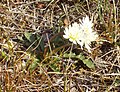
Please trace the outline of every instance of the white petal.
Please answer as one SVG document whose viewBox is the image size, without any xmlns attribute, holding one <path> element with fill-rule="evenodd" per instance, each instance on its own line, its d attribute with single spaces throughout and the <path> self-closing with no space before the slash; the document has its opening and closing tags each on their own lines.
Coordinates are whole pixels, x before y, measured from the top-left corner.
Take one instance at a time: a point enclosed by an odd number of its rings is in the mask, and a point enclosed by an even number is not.
<svg viewBox="0 0 120 92">
<path fill-rule="evenodd" d="M 69 37 L 67 35 L 63 35 L 64 38 L 68 39 Z"/>
<path fill-rule="evenodd" d="M 88 52 L 92 53 L 91 52 L 91 49 L 89 45 L 90 44 L 85 44 L 86 49 L 87 47 Z"/>
</svg>

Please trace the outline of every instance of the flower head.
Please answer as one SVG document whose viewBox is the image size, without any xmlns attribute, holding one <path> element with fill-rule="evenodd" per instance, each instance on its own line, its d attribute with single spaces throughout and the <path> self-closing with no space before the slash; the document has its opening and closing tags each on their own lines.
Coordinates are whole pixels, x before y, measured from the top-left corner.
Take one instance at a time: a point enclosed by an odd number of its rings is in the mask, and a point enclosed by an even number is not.
<svg viewBox="0 0 120 92">
<path fill-rule="evenodd" d="M 96 40 L 98 36 L 96 32 L 94 32 L 92 26 L 93 28 L 93 24 L 91 20 L 90 21 L 88 16 L 84 17 L 81 21 L 80 19 L 80 24 L 76 23 L 76 22 L 71 25 L 68 26 L 70 27 L 66 27 L 64 33 L 66 34 L 62 36 L 65 38 L 70 40 L 68 41 L 74 42 L 72 43 L 77 44 L 78 43 L 81 47 L 81 49 L 84 45 L 86 49 L 87 48 L 88 51 L 91 52 L 90 50 L 90 46 L 91 42 Z"/>
<path fill-rule="evenodd" d="M 69 39 L 69 41 L 74 43 L 75 44 L 79 43 L 80 41 L 79 37 L 80 39 L 80 28 L 79 24 L 75 22 L 75 24 L 74 22 L 71 26 L 70 24 L 69 27 L 66 27 L 64 33 L 66 35 L 63 35 L 64 38 Z"/>
<path fill-rule="evenodd" d="M 88 16 L 86 16 L 86 17 L 82 19 L 80 26 L 81 31 L 82 31 L 80 35 L 82 36 L 80 36 L 81 38 L 80 37 L 81 43 L 80 41 L 81 48 L 84 44 L 86 49 L 87 48 L 90 53 L 90 45 L 92 41 L 95 41 L 98 36 L 95 31 L 94 33 L 93 31 L 93 27 L 92 29 L 93 25 L 93 24 L 91 20 L 90 21 Z"/>
</svg>

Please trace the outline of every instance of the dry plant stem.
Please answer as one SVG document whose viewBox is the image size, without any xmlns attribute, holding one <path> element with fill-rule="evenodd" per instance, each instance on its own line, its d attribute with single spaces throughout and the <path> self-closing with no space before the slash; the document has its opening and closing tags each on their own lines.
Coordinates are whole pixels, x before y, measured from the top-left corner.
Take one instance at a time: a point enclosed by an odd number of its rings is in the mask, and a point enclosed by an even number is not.
<svg viewBox="0 0 120 92">
<path fill-rule="evenodd" d="M 110 92 L 110 91 L 114 86 L 115 83 L 118 76 L 116 76 L 114 80 L 113 81 L 113 82 L 108 88 L 105 92 Z"/>
<path fill-rule="evenodd" d="M 111 68 L 109 69 L 109 73 L 112 72 L 112 69 L 115 64 L 116 60 L 116 58 L 111 65 Z M 115 54 L 117 54 L 118 50 L 117 52 L 113 51 L 112 55 L 109 57 L 111 57 Z M 109 60 L 108 58 L 107 62 Z"/>
<path fill-rule="evenodd" d="M 90 16 L 91 14 L 89 4 L 88 0 L 86 0 L 89 12 Z"/>
<path fill-rule="evenodd" d="M 27 52 L 37 41 L 36 39 L 26 50 L 25 52 Z M 20 58 L 17 59 L 16 62 L 20 61 L 22 57 L 23 57 L 27 54 L 23 53 L 20 57 Z"/>
<path fill-rule="evenodd" d="M 67 16 L 68 23 L 70 23 L 70 20 L 68 14 L 67 10 L 68 12 L 66 5 L 65 7 L 62 3 L 62 6 L 66 16 Z"/>
<path fill-rule="evenodd" d="M 114 41 L 116 45 L 117 35 L 117 28 L 116 15 L 116 9 L 117 9 L 115 5 L 115 1 L 113 0 L 114 9 L 113 7 L 113 9 L 114 13 L 113 11 L 114 15 L 115 27 L 115 38 Z"/>
<path fill-rule="evenodd" d="M 41 68 L 44 72 L 44 73 L 47 77 L 50 84 L 52 85 L 53 84 L 49 76 L 47 71 L 45 70 L 43 66 L 41 66 Z"/>
<path fill-rule="evenodd" d="M 4 26 L 0 26 L 0 28 L 3 28 L 4 30 L 4 31 L 16 34 L 23 34 L 24 32 L 24 30 L 23 29 L 19 28 L 17 28 L 19 29 L 10 27 Z M 17 31 L 21 30 L 21 32 L 16 32 L 13 30 L 17 30 Z M 27 32 L 29 30 L 25 30 Z M 32 30 L 34 30 L 33 28 Z M 39 31 L 38 29 L 37 31 Z"/>
<path fill-rule="evenodd" d="M 72 80 L 72 74 L 70 74 L 69 83 L 69 87 L 68 92 L 70 92 L 71 88 Z"/>
<path fill-rule="evenodd" d="M 51 54 L 52 52 L 52 51 L 49 38 L 48 35 L 48 33 L 46 33 L 46 35 L 49 47 Z"/>
<path fill-rule="evenodd" d="M 107 30 L 107 26 L 104 20 L 102 13 L 102 6 L 103 8 L 102 1 L 104 0 L 98 0 L 98 10 L 99 8 L 98 14 L 100 18 L 100 20 L 104 25 Z"/>
<path fill-rule="evenodd" d="M 42 34 L 41 38 L 40 38 L 38 43 L 36 47 L 31 50 L 33 51 L 39 46 L 41 41 L 43 37 L 43 36 Z"/>
<path fill-rule="evenodd" d="M 108 78 L 110 79 L 109 76 L 120 76 L 120 74 L 119 73 L 115 73 L 105 74 L 102 75 L 98 73 L 92 72 L 90 72 L 85 70 L 83 71 L 87 74 L 95 75 L 101 77 Z M 55 74 L 62 75 L 66 73 L 56 72 L 48 72 L 48 74 Z M 79 75 L 82 73 L 80 72 L 75 72 L 73 73 L 67 73 L 69 76 L 70 74 L 74 75 L 78 74 Z M 120 79 L 120 78 L 118 78 L 116 79 Z M 107 76 L 108 77 L 106 77 L 106 76 Z M 112 80 L 112 79 L 111 78 L 111 80 Z"/>
<path fill-rule="evenodd" d="M 70 68 L 71 64 L 70 63 L 72 51 L 73 47 L 73 43 L 72 43 L 70 51 L 70 53 L 69 57 L 68 62 L 65 68 L 65 75 L 64 88 L 64 92 L 67 92 L 67 81 L 68 69 Z"/>
<path fill-rule="evenodd" d="M 36 9 L 34 9 L 33 13 L 34 17 L 35 17 L 36 17 Z M 32 22 L 36 23 L 35 18 L 32 20 L 34 21 Z M 35 29 L 36 29 L 34 24 L 33 27 Z"/>
<path fill-rule="evenodd" d="M 73 47 L 73 43 L 72 43 L 70 51 L 70 53 L 68 61 L 66 68 L 66 72 L 67 72 L 71 65 L 70 60 L 71 62 L 71 56 Z"/>
<path fill-rule="evenodd" d="M 49 0 L 51 1 L 44 10 L 45 10 L 55 1 L 53 0 Z"/>
<path fill-rule="evenodd" d="M 71 65 L 68 64 L 70 64 L 71 54 L 73 46 L 73 42 L 72 44 L 70 52 L 70 54 L 68 62 L 65 68 L 65 72 L 64 77 L 65 75 L 64 88 L 64 92 L 67 92 L 67 72 L 69 68 Z M 65 6 L 62 4 L 63 9 L 66 16 L 67 16 L 68 22 L 69 23 L 70 23 L 68 14 L 67 10 L 67 6 Z"/>
<path fill-rule="evenodd" d="M 9 0 L 7 0 L 7 5 L 10 11 Z"/>
<path fill-rule="evenodd" d="M 51 20 L 50 18 L 51 25 L 51 29 L 53 26 L 53 9 L 51 12 Z"/>
<path fill-rule="evenodd" d="M 118 49 L 113 49 L 115 50 L 112 50 L 106 53 L 99 58 L 100 59 L 104 57 L 110 53 L 116 51 L 118 51 Z"/>
</svg>

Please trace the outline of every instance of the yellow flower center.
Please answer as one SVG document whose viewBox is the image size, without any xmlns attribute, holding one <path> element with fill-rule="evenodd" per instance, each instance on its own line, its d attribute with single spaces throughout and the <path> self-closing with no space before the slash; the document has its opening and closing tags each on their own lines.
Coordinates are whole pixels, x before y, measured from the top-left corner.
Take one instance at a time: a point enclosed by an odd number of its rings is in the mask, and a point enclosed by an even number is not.
<svg viewBox="0 0 120 92">
<path fill-rule="evenodd" d="M 79 39 L 78 38 L 78 33 L 74 34 L 76 35 L 70 33 L 69 37 L 73 40 Z"/>
</svg>

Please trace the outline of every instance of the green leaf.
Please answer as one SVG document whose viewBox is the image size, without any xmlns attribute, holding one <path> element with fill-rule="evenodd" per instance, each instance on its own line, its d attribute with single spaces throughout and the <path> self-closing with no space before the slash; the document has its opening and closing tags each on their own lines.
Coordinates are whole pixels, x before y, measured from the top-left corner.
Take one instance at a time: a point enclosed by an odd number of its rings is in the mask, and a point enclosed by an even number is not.
<svg viewBox="0 0 120 92">
<path fill-rule="evenodd" d="M 54 64 L 50 64 L 51 69 L 55 72 L 59 72 L 60 71 L 57 65 L 53 63 Z"/>
<path fill-rule="evenodd" d="M 41 41 L 40 42 L 39 47 L 40 47 L 43 52 L 44 50 L 44 48 L 45 46 L 43 37 L 41 37 L 37 35 L 37 40 Z"/>
<path fill-rule="evenodd" d="M 30 72 L 32 72 L 38 67 L 39 59 L 34 59 L 34 60 L 30 66 L 29 68 Z"/>
<path fill-rule="evenodd" d="M 95 65 L 94 64 L 90 59 L 86 59 L 86 57 L 82 54 L 81 53 L 78 55 L 74 54 L 76 53 L 71 53 L 71 58 L 79 59 L 80 60 L 89 68 L 95 69 Z M 70 57 L 70 54 L 66 54 L 66 52 L 63 56 L 63 57 L 68 58 Z"/>
<path fill-rule="evenodd" d="M 1 51 L 2 56 L 5 57 L 6 55 L 4 51 Z"/>
<path fill-rule="evenodd" d="M 80 54 L 75 57 L 81 60 L 84 60 L 85 58 L 85 56 L 81 54 Z"/>
<path fill-rule="evenodd" d="M 70 58 L 76 58 L 76 54 L 75 53 L 71 53 L 71 56 L 69 52 L 69 54 L 66 53 L 62 56 L 66 58 L 72 57 Z"/>
<path fill-rule="evenodd" d="M 95 69 L 95 66 L 93 62 L 89 59 L 84 59 L 83 62 L 86 66 L 90 68 Z"/>
<path fill-rule="evenodd" d="M 31 43 L 31 39 L 32 33 L 25 32 L 25 34 L 24 34 L 27 40 L 29 40 Z"/>
<path fill-rule="evenodd" d="M 27 40 L 31 43 L 35 41 L 36 40 L 36 36 L 34 34 L 27 32 L 25 32 L 24 35 Z"/>
</svg>

